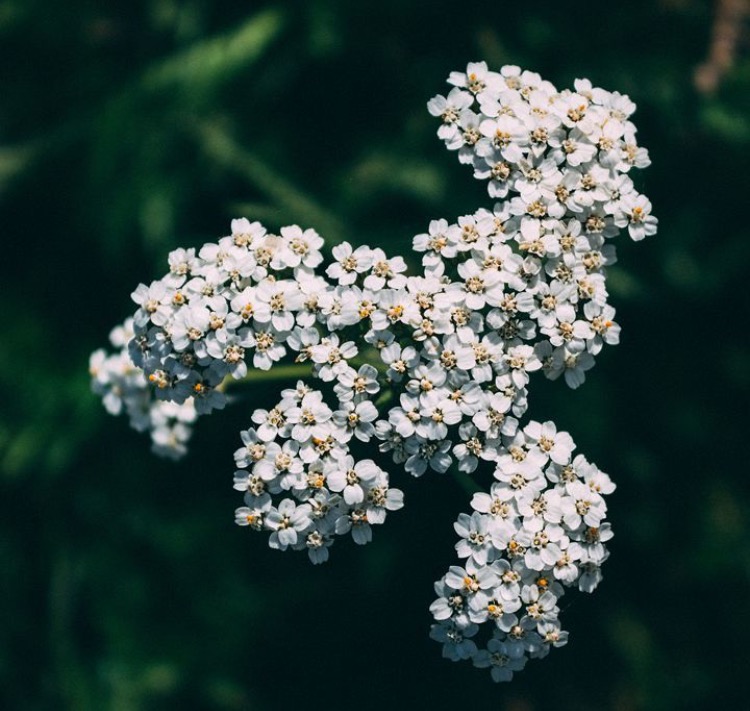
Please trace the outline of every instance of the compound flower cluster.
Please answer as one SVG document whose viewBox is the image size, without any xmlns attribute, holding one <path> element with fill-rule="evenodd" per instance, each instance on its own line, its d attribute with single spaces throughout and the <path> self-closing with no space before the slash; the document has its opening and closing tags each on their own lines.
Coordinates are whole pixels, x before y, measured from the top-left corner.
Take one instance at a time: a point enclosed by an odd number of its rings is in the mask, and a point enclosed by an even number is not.
<svg viewBox="0 0 750 711">
<path fill-rule="evenodd" d="M 142 370 L 134 365 L 128 353 L 128 344 L 133 338 L 133 318 L 128 318 L 124 324 L 113 329 L 110 335 L 110 344 L 119 350 L 109 355 L 102 348 L 91 354 L 89 368 L 94 392 L 101 396 L 106 410 L 113 415 L 118 415 L 124 410 L 129 418 L 130 426 L 139 432 L 150 432 L 153 453 L 174 459 L 178 459 L 187 453 L 187 443 L 192 433 L 192 425 L 198 416 L 191 397 L 180 404 L 169 401 L 156 399 Z"/>
<path fill-rule="evenodd" d="M 295 389 L 282 392 L 283 399 L 270 411 L 256 410 L 252 418 L 259 426 L 242 432 L 243 447 L 236 451 L 235 489 L 245 492 L 245 506 L 236 509 L 236 523 L 260 530 L 270 530 L 269 546 L 279 549 L 306 549 L 312 563 L 326 562 L 335 535 L 351 534 L 356 544 L 365 544 L 372 539 L 371 525 L 384 523 L 387 511 L 403 507 L 403 492 L 389 487 L 388 475 L 371 460 L 355 461 L 347 443 L 355 435 L 362 440 L 370 439 L 377 412 L 371 402 L 361 399 L 376 371 L 365 365 L 354 378 L 353 387 L 341 395 L 343 408 L 332 412 L 326 404 L 320 391 L 309 389 L 301 380 Z M 277 506 L 272 504 L 271 494 L 288 495 Z"/>
<path fill-rule="evenodd" d="M 340 243 L 324 258 L 322 238 L 313 230 L 289 225 L 276 234 L 245 218 L 231 221 L 231 234 L 198 249 L 177 249 L 169 255 L 169 272 L 160 280 L 137 287 L 128 362 L 124 354 L 92 356 L 95 385 L 109 408 L 150 413 L 145 421 L 162 448 L 182 454 L 191 417 L 225 407 L 227 384 L 282 362 L 306 363 L 320 390 L 301 381 L 269 410 L 257 409 L 237 451 L 234 487 L 245 495 L 235 522 L 268 534 L 271 548 L 306 550 L 313 563 L 326 561 L 335 536 L 350 534 L 358 545 L 371 541 L 371 528 L 404 502 L 376 461 L 358 457 L 370 443 L 415 477 L 428 471 L 489 472 L 494 478 L 490 492 L 474 496 L 472 515 L 461 514 L 456 525 L 463 568 L 454 565 L 436 587 L 433 636 L 444 644 L 444 655 L 491 668 L 494 680 L 506 680 L 528 660 L 566 642 L 556 606 L 564 586 L 594 589 L 610 534 L 603 497 L 615 488 L 607 476 L 573 452 L 573 440 L 550 422 L 521 424 L 528 406 L 528 384 L 535 371 L 578 388 L 604 344 L 617 344 L 620 335 L 606 289 L 605 267 L 615 262 L 615 248 L 607 241 L 625 228 L 634 241 L 656 232 L 649 201 L 635 191 L 629 170 L 649 164 L 646 150 L 636 146 L 630 99 L 577 80 L 574 91 L 559 91 L 535 74 L 506 66 L 497 74 L 480 62 L 450 76 L 451 91 L 428 102 L 429 111 L 443 120 L 438 134 L 500 201 L 454 222 L 435 220 L 412 243 L 422 262 L 422 272 L 409 276 L 404 258 L 387 256 L 381 249 Z M 492 633 L 477 636 L 479 625 L 486 622 Z"/>
<path fill-rule="evenodd" d="M 646 197 L 637 193 L 627 173 L 633 168 L 644 168 L 650 164 L 647 151 L 637 145 L 635 127 L 629 119 L 636 107 L 627 96 L 593 87 L 587 79 L 575 80 L 575 92 L 567 90 L 560 92 L 537 74 L 512 66 L 504 66 L 499 73 L 489 71 L 485 62 L 469 64 L 465 72 L 452 72 L 448 80 L 454 87 L 446 97 L 437 95 L 428 104 L 429 112 L 444 121 L 438 132 L 449 150 L 457 150 L 460 162 L 473 165 L 476 179 L 488 180 L 488 192 L 493 197 L 502 198 L 517 193 L 506 205 L 511 214 L 528 216 L 542 221 L 531 240 L 559 228 L 555 221 L 572 218 L 581 224 L 584 235 L 610 237 L 626 226 L 634 241 L 656 233 L 657 219 L 651 215 L 651 205 Z"/>
<path fill-rule="evenodd" d="M 603 544 L 612 536 L 609 524 L 604 522 L 606 507 L 603 497 L 615 488 L 609 477 L 580 455 L 573 458 L 574 443 L 567 433 L 557 432 L 553 422 L 531 422 L 497 455 L 491 492 L 476 494 L 471 503 L 474 513 L 460 515 L 454 528 L 461 538 L 455 548 L 465 567 L 453 566 L 434 588 L 439 596 L 430 608 L 437 623 L 433 626 L 432 637 L 443 643 L 443 655 L 451 660 L 471 659 L 476 667 L 490 667 L 494 681 L 510 680 L 513 672 L 523 668 L 528 658 L 540 658 L 567 642 L 567 633 L 560 628 L 558 602 L 565 587 L 577 585 L 581 591 L 592 592 L 601 578 L 600 567 L 609 554 Z M 477 645 L 475 637 L 484 623 L 488 629 L 482 648 Z"/>
</svg>

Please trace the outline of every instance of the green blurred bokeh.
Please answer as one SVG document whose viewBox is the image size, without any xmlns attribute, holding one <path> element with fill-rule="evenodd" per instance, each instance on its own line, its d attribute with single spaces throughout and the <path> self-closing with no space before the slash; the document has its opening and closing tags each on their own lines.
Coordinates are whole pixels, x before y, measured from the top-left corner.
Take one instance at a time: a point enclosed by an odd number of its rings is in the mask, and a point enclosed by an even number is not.
<svg viewBox="0 0 750 711">
<path fill-rule="evenodd" d="M 748 709 L 742 675 L 750 668 L 747 423 L 750 364 L 744 321 L 750 305 L 742 271 L 750 259 L 750 234 L 740 210 L 748 203 L 750 152 L 750 60 L 742 34 L 735 63 L 712 93 L 697 92 L 692 76 L 709 54 L 716 6 L 696 0 L 632 0 L 627 3 L 534 3 L 306 2 L 7 0 L 0 3 L 0 209 L 2 217 L 0 380 L 0 708 L 18 710 L 358 708 L 490 708 L 508 711 Z M 609 284 L 624 332 L 621 346 L 605 350 L 583 389 L 535 382 L 529 416 L 555 420 L 619 485 L 609 507 L 616 534 L 604 582 L 594 597 L 571 594 L 562 601 L 571 644 L 530 666 L 509 685 L 493 685 L 485 673 L 440 659 L 440 647 L 428 639 L 433 582 L 454 559 L 452 522 L 470 497 L 448 477 L 412 481 L 392 470 L 408 501 L 365 549 L 339 543 L 328 565 L 311 567 L 304 556 L 281 555 L 233 524 L 232 453 L 257 401 L 251 397 L 199 424 L 189 456 L 177 465 L 152 458 L 146 440 L 106 414 L 89 389 L 86 358 L 133 308 L 128 295 L 138 283 L 160 277 L 170 248 L 199 245 L 227 232 L 229 218 L 244 215 L 273 227 L 295 222 L 318 229 L 331 245 L 344 238 L 404 254 L 431 218 L 454 218 L 491 203 L 480 183 L 443 148 L 425 106 L 451 72 L 479 59 L 533 69 L 563 88 L 581 75 L 606 88 L 628 93 L 638 105 L 635 121 L 654 164 L 636 178 L 660 219 L 659 235 L 636 246 L 623 238 Z"/>
</svg>

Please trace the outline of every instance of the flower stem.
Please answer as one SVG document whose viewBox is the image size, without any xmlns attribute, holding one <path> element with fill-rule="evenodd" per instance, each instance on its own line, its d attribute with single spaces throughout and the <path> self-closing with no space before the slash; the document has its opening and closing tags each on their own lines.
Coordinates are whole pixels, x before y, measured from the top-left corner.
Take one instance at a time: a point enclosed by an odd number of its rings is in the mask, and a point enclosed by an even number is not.
<svg viewBox="0 0 750 711">
<path fill-rule="evenodd" d="M 245 377 L 236 380 L 228 376 L 218 388 L 223 391 L 246 384 L 303 378 L 311 375 L 311 369 L 309 364 L 305 363 L 292 363 L 284 365 L 276 365 L 270 370 L 250 369 Z"/>
<path fill-rule="evenodd" d="M 482 491 L 482 487 L 469 475 L 454 468 L 451 468 L 451 474 L 458 485 L 467 493 L 473 496 L 473 494 Z"/>
</svg>

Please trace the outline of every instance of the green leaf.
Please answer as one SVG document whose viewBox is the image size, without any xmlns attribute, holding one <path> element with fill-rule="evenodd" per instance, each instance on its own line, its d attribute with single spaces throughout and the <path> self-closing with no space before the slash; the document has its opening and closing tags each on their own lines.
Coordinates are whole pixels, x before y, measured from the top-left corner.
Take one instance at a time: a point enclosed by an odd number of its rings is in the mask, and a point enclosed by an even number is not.
<svg viewBox="0 0 750 711">
<path fill-rule="evenodd" d="M 217 37 L 213 37 L 194 44 L 184 51 L 166 59 L 146 71 L 139 83 L 143 89 L 157 92 L 173 86 L 189 89 L 191 93 L 198 93 L 203 90 L 214 89 L 239 71 L 248 67 L 261 58 L 269 46 L 280 34 L 285 24 L 285 15 L 279 8 L 267 10 L 257 14 L 231 32 Z"/>
<path fill-rule="evenodd" d="M 208 157 L 226 169 L 233 171 L 244 177 L 249 183 L 266 195 L 285 211 L 285 224 L 297 222 L 303 227 L 314 227 L 330 243 L 341 241 L 347 232 L 338 218 L 265 162 L 256 154 L 238 144 L 229 133 L 215 123 L 203 123 L 195 126 L 195 134 L 200 145 Z"/>
</svg>

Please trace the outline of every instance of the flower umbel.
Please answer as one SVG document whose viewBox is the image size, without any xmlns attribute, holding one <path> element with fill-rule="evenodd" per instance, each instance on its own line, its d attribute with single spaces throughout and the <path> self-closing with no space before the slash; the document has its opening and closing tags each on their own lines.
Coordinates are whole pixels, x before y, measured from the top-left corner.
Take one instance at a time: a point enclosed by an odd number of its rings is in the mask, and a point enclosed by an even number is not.
<svg viewBox="0 0 750 711">
<path fill-rule="evenodd" d="M 525 421 L 529 382 L 538 374 L 579 388 L 604 345 L 619 343 L 619 329 L 606 287 L 606 268 L 617 261 L 612 239 L 624 230 L 636 241 L 657 232 L 649 200 L 636 192 L 630 171 L 649 165 L 648 152 L 637 145 L 631 100 L 577 79 L 573 90 L 560 91 L 536 74 L 508 65 L 494 73 L 481 61 L 449 76 L 450 91 L 429 101 L 428 111 L 439 120 L 438 137 L 484 182 L 495 204 L 454 220 L 436 219 L 412 243 L 422 260 L 422 273 L 408 275 L 405 259 L 365 245 L 333 244 L 331 261 L 324 258 L 322 236 L 293 224 L 274 234 L 245 218 L 232 220 L 231 233 L 198 249 L 177 249 L 169 255 L 167 275 L 132 292 L 137 312 L 110 336 L 117 353 L 95 352 L 90 359 L 93 385 L 111 414 L 126 410 L 135 429 L 150 431 L 156 452 L 181 457 L 197 415 L 226 407 L 228 386 L 277 367 L 305 369 L 321 389 L 301 379 L 268 410 L 256 409 L 235 453 L 234 486 L 245 498 L 235 513 L 236 524 L 266 534 L 272 549 L 306 551 L 313 564 L 325 562 L 336 538 L 350 535 L 359 546 L 372 540 L 372 529 L 403 506 L 403 495 L 380 464 L 386 457 L 414 476 L 452 470 L 489 482 L 456 521 L 458 562 L 435 585 L 432 634 L 449 660 L 469 659 L 500 682 L 568 640 L 560 625 L 558 603 L 566 587 L 591 592 L 598 584 L 611 535 L 604 498 L 615 489 L 611 479 L 574 450 L 573 438 L 550 422 Z"/>
</svg>

